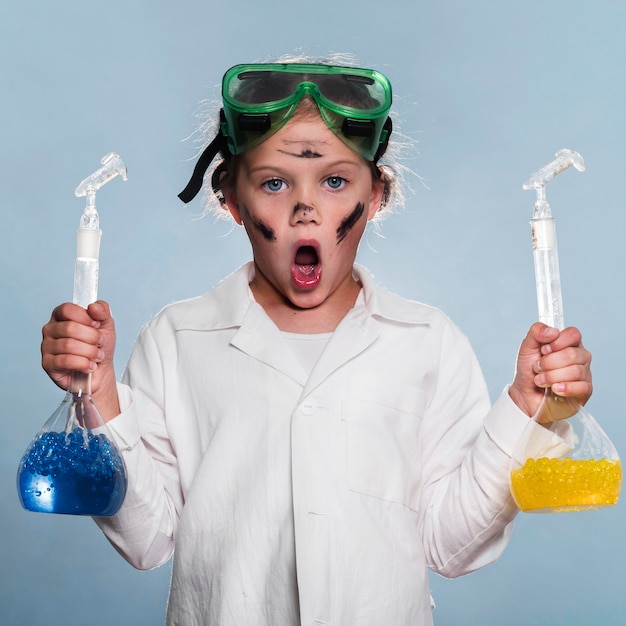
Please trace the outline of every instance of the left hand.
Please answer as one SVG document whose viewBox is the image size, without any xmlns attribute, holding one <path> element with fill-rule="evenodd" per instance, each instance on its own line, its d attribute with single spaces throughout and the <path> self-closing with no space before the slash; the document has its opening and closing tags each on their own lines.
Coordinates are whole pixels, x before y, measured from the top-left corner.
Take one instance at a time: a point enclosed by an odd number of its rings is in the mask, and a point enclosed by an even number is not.
<svg viewBox="0 0 626 626">
<path fill-rule="evenodd" d="M 591 354 L 584 348 L 580 331 L 572 326 L 561 331 L 538 322 L 530 328 L 519 349 L 515 377 L 508 393 L 520 409 L 530 416 L 535 414 L 542 400 L 546 388 L 550 388 L 555 395 L 571 398 L 583 406 L 592 394 Z"/>
</svg>

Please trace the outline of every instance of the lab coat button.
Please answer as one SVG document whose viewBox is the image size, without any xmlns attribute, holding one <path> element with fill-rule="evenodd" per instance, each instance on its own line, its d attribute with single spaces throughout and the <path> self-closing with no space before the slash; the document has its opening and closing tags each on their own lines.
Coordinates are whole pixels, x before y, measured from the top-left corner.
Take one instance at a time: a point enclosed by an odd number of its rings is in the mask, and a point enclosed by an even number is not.
<svg viewBox="0 0 626 626">
<path fill-rule="evenodd" d="M 300 410 L 303 414 L 308 415 L 312 415 L 316 412 L 317 404 L 314 399 L 308 398 L 302 402 L 300 406 Z"/>
</svg>

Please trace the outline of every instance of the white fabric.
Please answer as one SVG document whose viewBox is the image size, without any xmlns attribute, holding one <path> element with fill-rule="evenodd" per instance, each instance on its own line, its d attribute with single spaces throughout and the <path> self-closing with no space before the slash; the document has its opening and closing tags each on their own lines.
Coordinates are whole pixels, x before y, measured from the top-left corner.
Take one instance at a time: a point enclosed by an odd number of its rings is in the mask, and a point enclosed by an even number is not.
<svg viewBox="0 0 626 626">
<path fill-rule="evenodd" d="M 108 424 L 123 453 L 129 476 L 129 492 L 118 516 L 96 520 L 116 549 L 136 568 L 151 568 L 166 562 L 175 551 L 168 614 L 168 625 L 283 626 L 302 624 L 423 626 L 432 622 L 426 566 L 448 578 L 462 575 L 496 560 L 506 544 L 517 509 L 510 498 L 508 472 L 511 450 L 528 421 L 504 392 L 490 411 L 487 389 L 469 342 L 440 311 L 378 289 L 365 269 L 354 268 L 363 285 L 364 305 L 354 308 L 337 328 L 309 376 L 272 322 L 249 294 L 252 264 L 238 270 L 207 295 L 168 306 L 142 330 L 119 388 L 123 413 Z"/>
<path fill-rule="evenodd" d="M 333 333 L 313 334 L 305 334 L 285 332 L 281 332 L 281 335 L 285 340 L 308 375 L 312 372 L 313 368 L 319 359 L 332 334 Z"/>
</svg>

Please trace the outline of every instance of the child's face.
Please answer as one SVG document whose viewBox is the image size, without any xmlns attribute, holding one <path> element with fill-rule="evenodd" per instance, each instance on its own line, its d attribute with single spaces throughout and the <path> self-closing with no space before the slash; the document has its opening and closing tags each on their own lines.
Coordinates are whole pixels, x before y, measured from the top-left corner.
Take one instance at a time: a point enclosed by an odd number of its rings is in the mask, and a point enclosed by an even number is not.
<svg viewBox="0 0 626 626">
<path fill-rule="evenodd" d="M 308 309 L 318 306 L 334 298 L 350 297 L 354 292 L 352 269 L 359 242 L 369 219 L 375 215 L 380 205 L 384 183 L 373 180 L 369 164 L 331 132 L 319 116 L 295 117 L 280 130 L 260 145 L 242 154 L 238 159 L 234 189 L 224 190 L 227 204 L 235 220 L 244 226 L 251 241 L 256 271 L 252 286 L 256 298 L 263 304 L 283 303 L 287 306 Z"/>
</svg>

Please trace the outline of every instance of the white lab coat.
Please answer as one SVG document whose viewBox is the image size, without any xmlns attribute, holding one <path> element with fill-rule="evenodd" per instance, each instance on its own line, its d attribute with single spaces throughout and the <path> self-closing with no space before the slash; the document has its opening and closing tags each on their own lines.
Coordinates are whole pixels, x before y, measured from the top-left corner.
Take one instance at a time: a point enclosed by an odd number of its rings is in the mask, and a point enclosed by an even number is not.
<svg viewBox="0 0 626 626">
<path fill-rule="evenodd" d="M 375 286 L 369 273 L 357 266 L 355 272 L 362 284 L 365 304 L 354 308 L 338 326 L 309 377 L 275 325 L 253 299 L 248 286 L 254 267 L 249 263 L 204 296 L 168 306 L 142 330 L 119 388 L 123 413 L 108 424 L 123 453 L 129 477 L 129 492 L 118 516 L 96 520 L 116 549 L 136 568 L 153 568 L 174 556 L 167 624 L 181 626 L 282 626 L 324 624 L 339 626 L 421 626 L 433 623 L 426 567 L 451 578 L 493 562 L 504 548 L 517 510 L 509 493 L 508 468 L 513 445 L 528 421 L 504 392 L 491 410 L 485 383 L 468 341 L 439 310 L 395 296 Z"/>
</svg>

